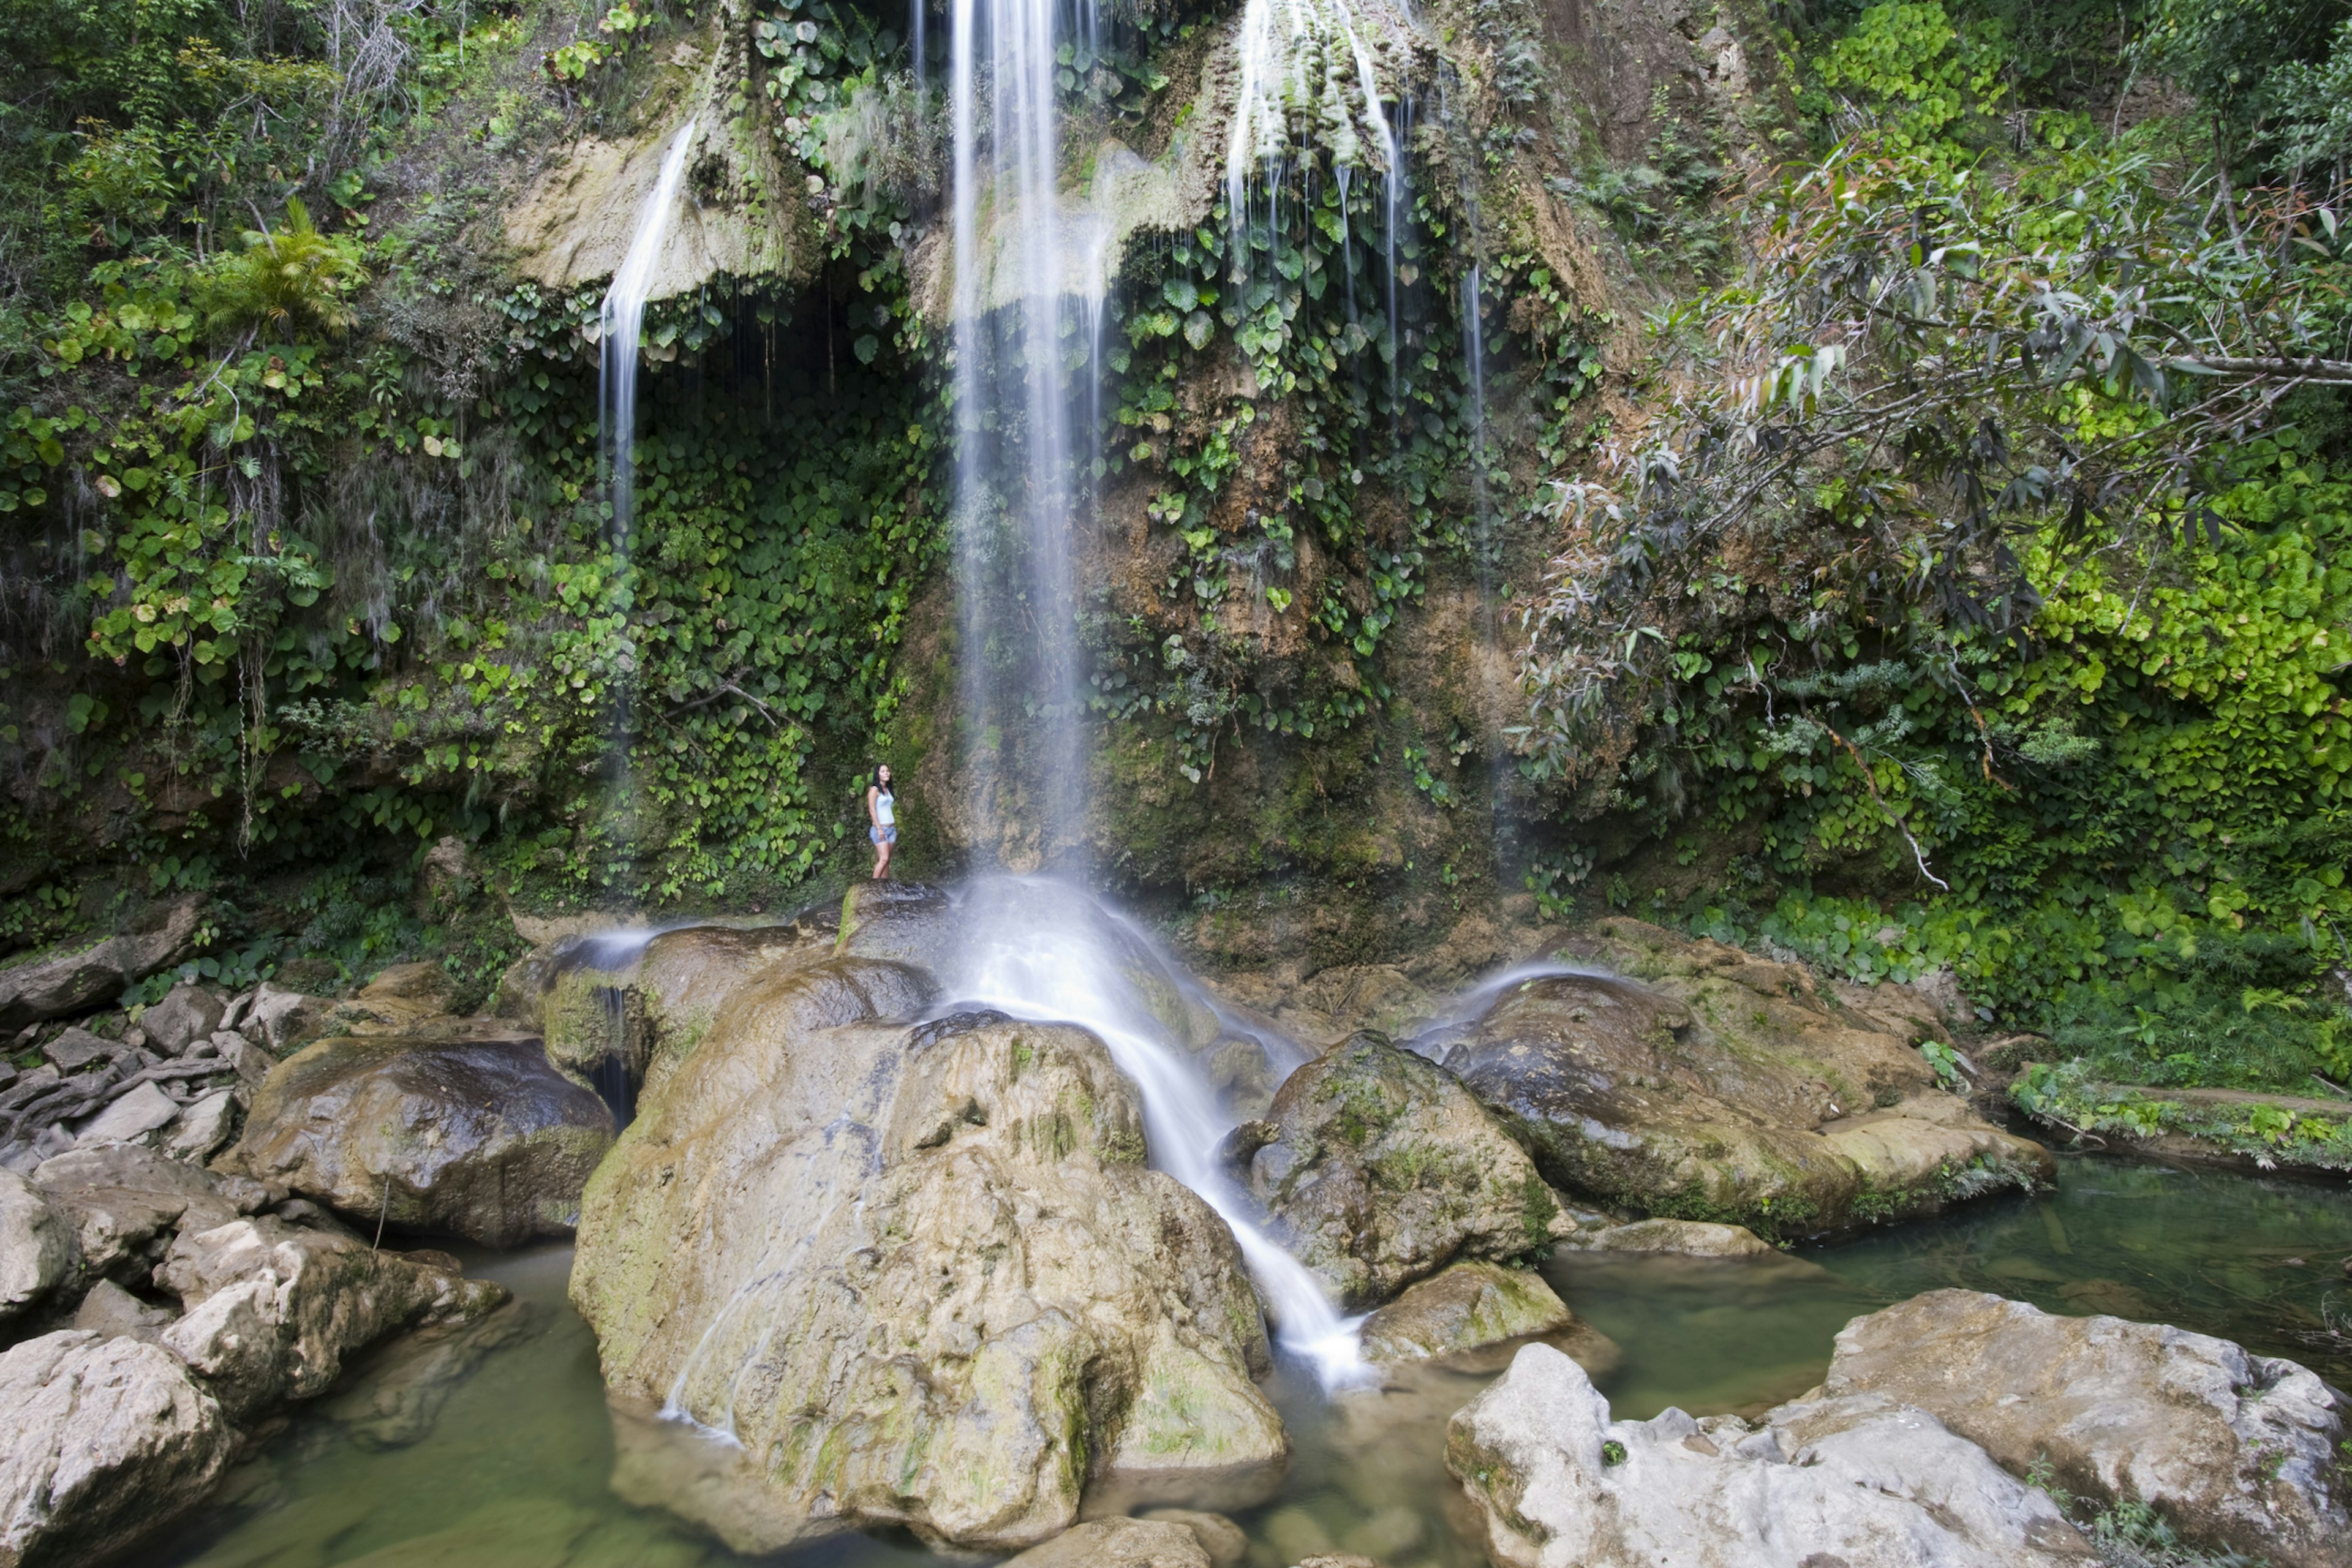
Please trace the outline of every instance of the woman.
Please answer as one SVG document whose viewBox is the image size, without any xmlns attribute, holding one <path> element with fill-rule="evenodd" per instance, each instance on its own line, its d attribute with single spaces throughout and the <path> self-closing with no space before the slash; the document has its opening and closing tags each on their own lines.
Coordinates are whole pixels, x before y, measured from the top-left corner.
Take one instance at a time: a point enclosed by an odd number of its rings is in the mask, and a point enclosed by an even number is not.
<svg viewBox="0 0 2352 1568">
<path fill-rule="evenodd" d="M 866 791 L 866 802 L 870 822 L 869 837 L 876 847 L 877 857 L 871 879 L 887 879 L 889 865 L 897 837 L 895 820 L 895 798 L 891 789 L 891 771 L 887 763 L 877 768 L 877 782 Z"/>
</svg>

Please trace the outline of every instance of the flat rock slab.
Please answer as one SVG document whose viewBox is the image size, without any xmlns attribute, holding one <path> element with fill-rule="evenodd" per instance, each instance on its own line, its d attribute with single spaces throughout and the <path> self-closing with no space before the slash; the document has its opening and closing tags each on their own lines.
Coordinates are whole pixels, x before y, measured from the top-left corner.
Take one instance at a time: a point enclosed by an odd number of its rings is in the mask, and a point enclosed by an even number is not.
<svg viewBox="0 0 2352 1568">
<path fill-rule="evenodd" d="M 1452 1419 L 1446 1463 L 1485 1520 L 1487 1552 L 1505 1568 L 2093 1568 L 2096 1554 L 2046 1495 L 2007 1474 L 1983 1452 L 1921 1411 L 1878 1395 L 1818 1400 L 1779 1407 L 1758 1428 L 1729 1415 L 1701 1422 L 1674 1408 L 1649 1421 L 1611 1421 L 1608 1404 L 1570 1358 L 1540 1343 L 1522 1349 L 1506 1374 Z"/>
<path fill-rule="evenodd" d="M 0 1355 L 0 1406 L 10 1415 L 0 1439 L 0 1564 L 81 1563 L 99 1560 L 132 1544 L 201 1500 L 227 1462 L 236 1439 L 222 1409 L 174 1354 L 136 1339 L 68 1329 L 26 1342 Z"/>
<path fill-rule="evenodd" d="M 1185 1525 L 1172 1521 L 1116 1519 L 1081 1523 L 1051 1541 L 1010 1558 L 1002 1568 L 1212 1568 L 1212 1559 L 1198 1535 Z"/>
<path fill-rule="evenodd" d="M 1928 1410 L 2018 1474 L 2046 1461 L 2060 1487 L 2109 1504 L 2129 1499 L 2153 1506 L 2189 1542 L 2231 1549 L 2288 1568 L 2342 1568 L 2352 1563 L 2352 1527 L 2338 1444 L 2352 1435 L 2352 1401 L 2299 1363 L 2252 1354 L 2230 1341 L 2113 1317 L 2063 1318 L 1990 1294 L 1948 1289 L 1928 1293 L 1850 1322 L 1838 1337 L 1825 1393 L 1884 1394 Z"/>
<path fill-rule="evenodd" d="M 535 1237 L 569 1235 L 587 1177 L 613 1142 L 613 1117 L 596 1095 L 553 1070 L 534 1037 L 479 1035 L 470 1027 L 446 1035 L 341 1037 L 316 1041 L 272 1069 L 256 1096 L 240 1141 L 220 1164 L 331 1205 L 360 1223 L 457 1235 L 494 1247 L 515 1247 Z"/>
<path fill-rule="evenodd" d="M 1663 1253 L 1711 1258 L 1743 1257 L 1777 1253 L 1777 1249 L 1743 1226 L 1670 1219 L 1654 1219 L 1611 1227 L 1580 1238 L 1579 1244 L 1591 1250 L 1639 1253 Z"/>
</svg>

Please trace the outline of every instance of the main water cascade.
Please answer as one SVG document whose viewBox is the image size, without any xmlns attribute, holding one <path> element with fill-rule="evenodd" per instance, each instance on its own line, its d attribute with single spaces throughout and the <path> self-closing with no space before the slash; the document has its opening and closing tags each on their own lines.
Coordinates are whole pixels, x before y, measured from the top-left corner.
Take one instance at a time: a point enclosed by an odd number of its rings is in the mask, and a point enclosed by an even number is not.
<svg viewBox="0 0 2352 1568">
<path fill-rule="evenodd" d="M 1071 538 L 1087 494 L 1073 479 L 1075 461 L 1096 451 L 1102 300 L 1112 262 L 1102 225 L 1059 190 L 1055 56 L 1064 11 L 1054 0 L 954 0 L 950 47 L 949 119 L 951 127 L 957 515 L 966 746 L 975 837 L 984 847 L 1032 830 L 1021 858 L 1067 866 L 1078 858 L 1084 765 Z M 1213 1166 L 1211 1152 L 1231 1125 L 1201 1076 L 1140 1001 L 1104 934 L 1111 918 L 1076 890 L 1037 881 L 982 882 L 964 920 L 968 946 L 948 994 L 1024 1016 L 1074 1022 L 1095 1030 L 1141 1089 L 1157 1161 L 1223 1215 L 1274 1310 L 1280 1343 L 1312 1363 L 1328 1387 L 1361 1376 L 1353 1322 L 1339 1316 L 1311 1274 L 1262 1233 Z M 1355 55 L 1391 168 L 1396 152 L 1372 89 L 1370 61 L 1359 45 Z M 1097 21 L 1085 6 L 1070 24 L 1080 38 L 1094 37 Z M 1073 437 L 1075 417 L 1091 422 L 1083 441 Z"/>
</svg>

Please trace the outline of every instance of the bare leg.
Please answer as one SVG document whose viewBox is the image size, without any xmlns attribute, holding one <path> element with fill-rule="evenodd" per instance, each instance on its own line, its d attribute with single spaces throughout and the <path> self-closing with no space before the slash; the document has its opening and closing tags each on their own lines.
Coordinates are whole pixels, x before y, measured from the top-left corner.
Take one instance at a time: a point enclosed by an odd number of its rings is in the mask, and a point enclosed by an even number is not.
<svg viewBox="0 0 2352 1568">
<path fill-rule="evenodd" d="M 889 864 L 893 854 L 894 845 L 887 839 L 879 847 L 879 857 L 875 875 L 877 879 L 889 879 Z"/>
<path fill-rule="evenodd" d="M 886 843 L 877 843 L 875 847 L 877 855 L 876 862 L 869 879 L 881 879 L 885 877 L 887 864 L 889 854 L 889 846 Z"/>
</svg>

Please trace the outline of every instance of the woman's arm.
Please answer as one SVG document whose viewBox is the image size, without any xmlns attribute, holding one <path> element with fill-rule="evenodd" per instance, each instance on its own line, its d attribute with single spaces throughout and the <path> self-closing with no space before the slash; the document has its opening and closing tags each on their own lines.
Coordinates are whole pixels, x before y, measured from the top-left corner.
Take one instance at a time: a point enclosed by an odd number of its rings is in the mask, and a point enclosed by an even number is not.
<svg viewBox="0 0 2352 1568">
<path fill-rule="evenodd" d="M 870 824 L 878 827 L 879 823 L 877 801 L 879 791 L 879 785 L 870 785 L 866 793 L 866 803 L 867 806 Z"/>
</svg>

